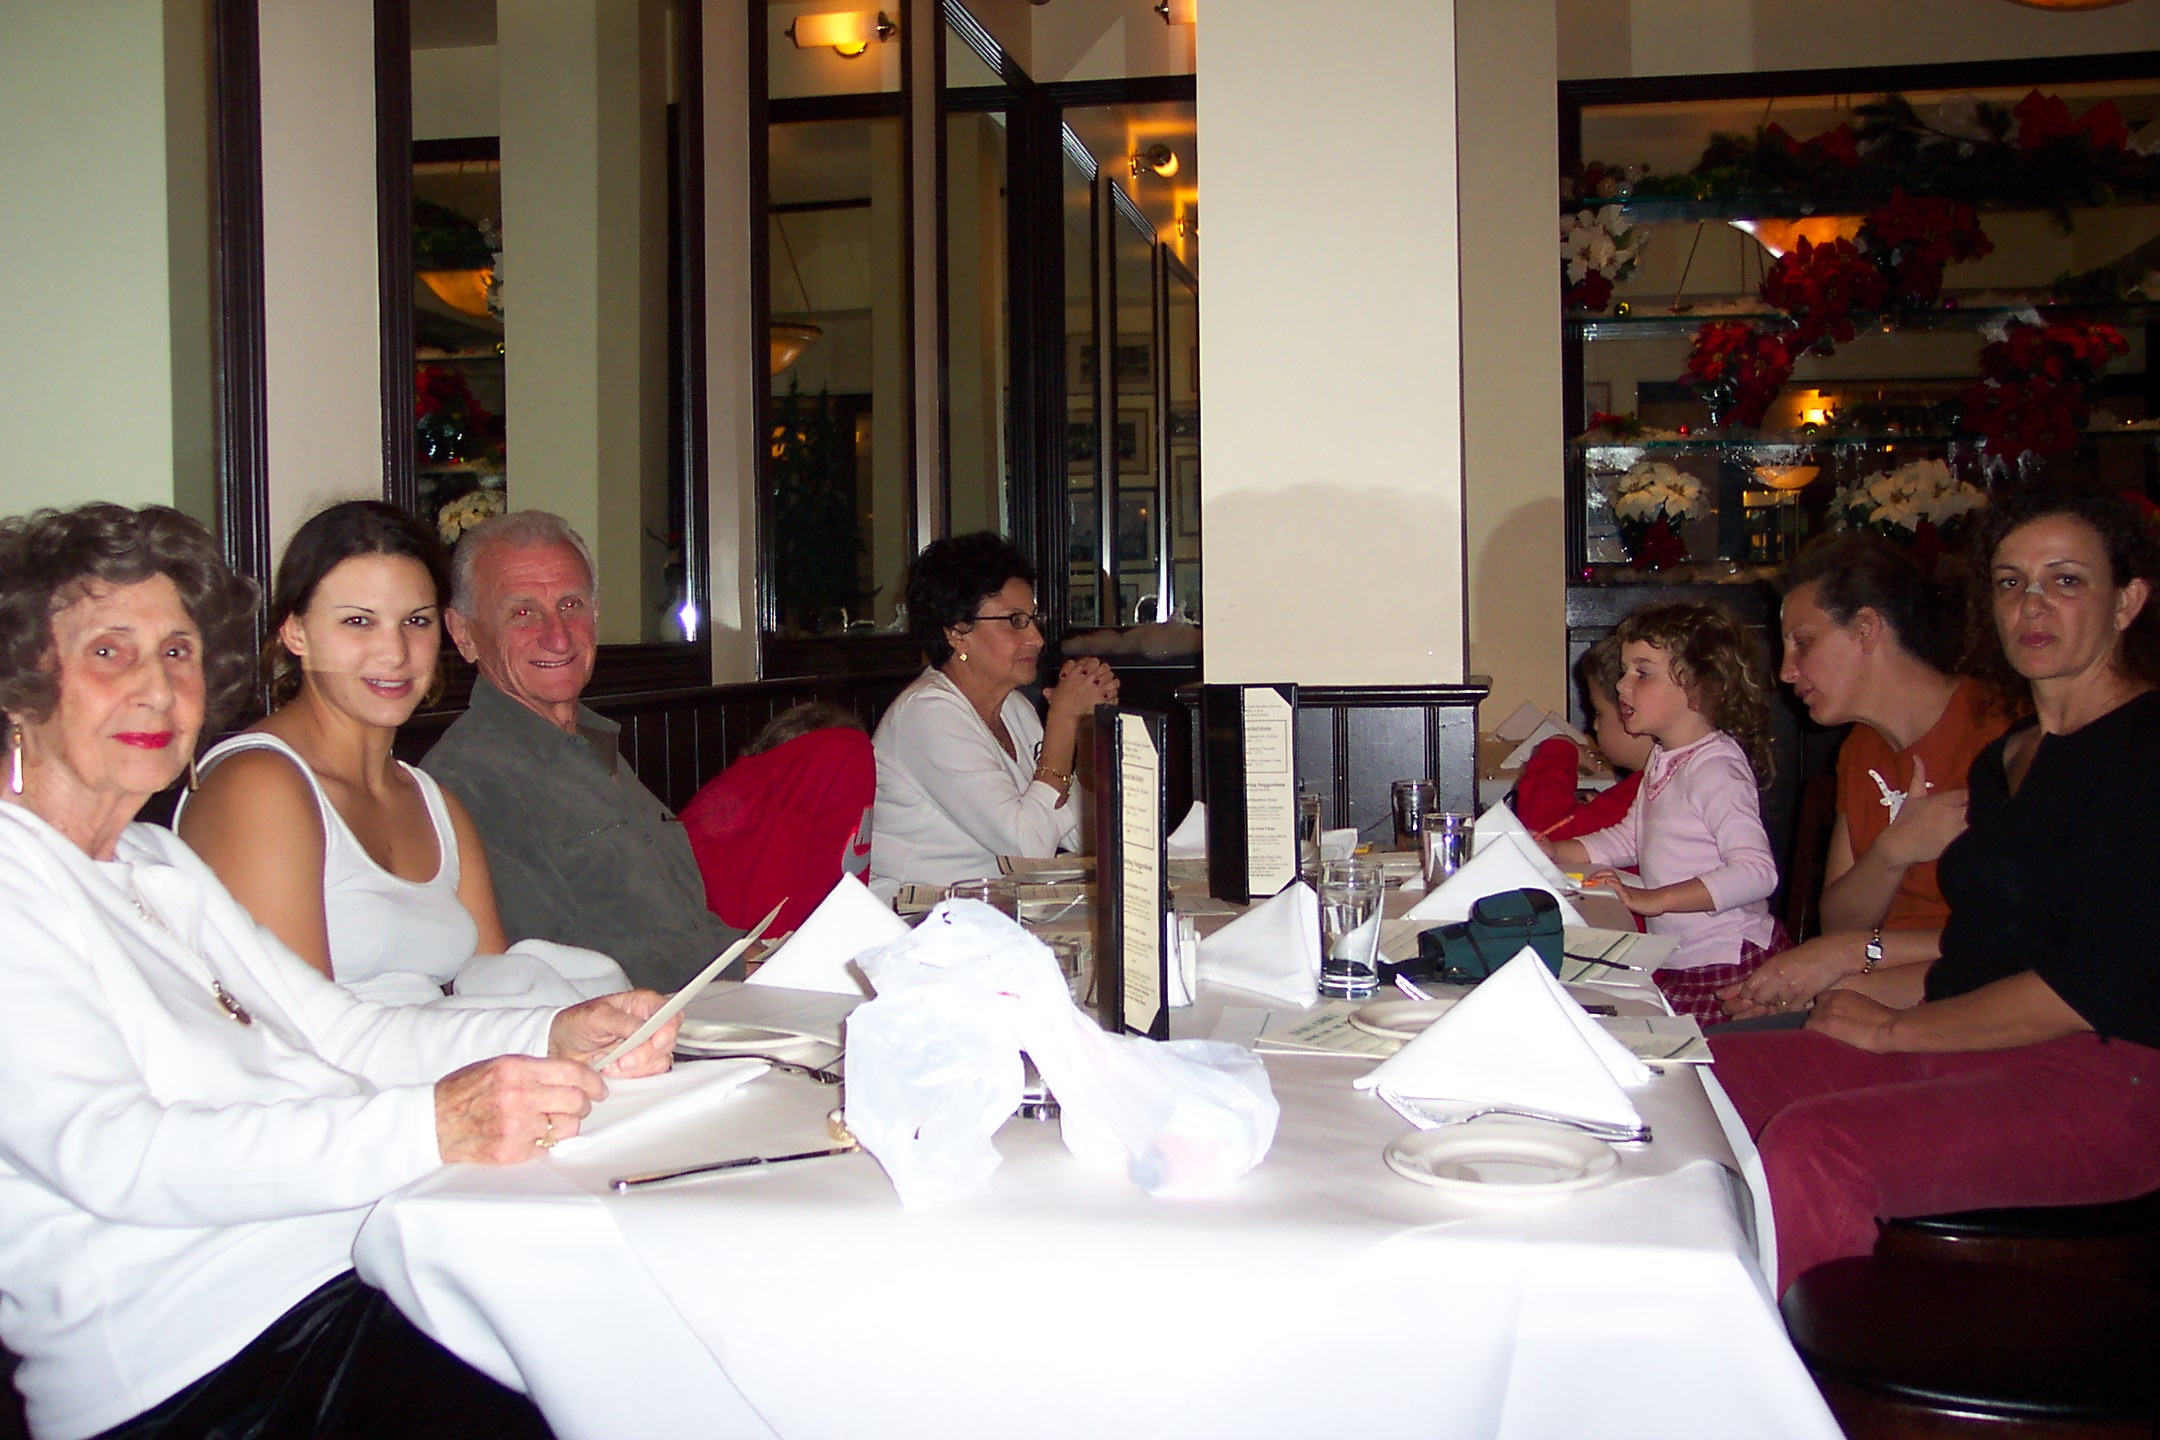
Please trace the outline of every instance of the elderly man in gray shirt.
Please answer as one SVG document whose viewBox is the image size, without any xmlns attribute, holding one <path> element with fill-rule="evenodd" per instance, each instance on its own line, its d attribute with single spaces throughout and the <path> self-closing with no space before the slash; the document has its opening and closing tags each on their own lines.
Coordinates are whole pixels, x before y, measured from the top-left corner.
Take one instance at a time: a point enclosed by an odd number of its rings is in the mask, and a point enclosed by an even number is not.
<svg viewBox="0 0 2160 1440">
<path fill-rule="evenodd" d="M 586 542 L 562 518 L 539 510 L 498 516 L 466 532 L 455 553 L 447 628 L 460 653 L 480 671 L 467 709 L 426 756 L 422 767 L 461 798 L 483 837 L 503 926 L 510 940 L 537 938 L 599 950 L 614 957 L 636 986 L 676 990 L 741 934 L 707 910 L 701 876 L 682 825 L 619 758 L 619 726 L 579 703 L 596 659 L 595 568 Z"/>
</svg>

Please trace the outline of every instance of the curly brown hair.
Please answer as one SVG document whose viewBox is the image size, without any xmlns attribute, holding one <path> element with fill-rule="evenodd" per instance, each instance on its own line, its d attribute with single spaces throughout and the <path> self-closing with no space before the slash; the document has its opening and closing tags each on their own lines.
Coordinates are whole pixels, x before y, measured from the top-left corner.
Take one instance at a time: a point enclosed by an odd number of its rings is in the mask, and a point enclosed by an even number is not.
<svg viewBox="0 0 2160 1440">
<path fill-rule="evenodd" d="M 2121 636 L 2118 665 L 2122 673 L 2148 684 L 2160 685 L 2160 526 L 2119 493 L 2075 487 L 2035 487 L 1998 500 L 1985 509 L 1970 543 L 1965 669 L 1997 690 L 2029 698 L 2029 682 L 2013 668 L 2005 652 L 1994 616 L 1992 562 L 1996 550 L 2013 531 L 2038 520 L 2062 515 L 2082 521 L 2099 535 L 2108 556 L 2111 583 L 2118 588 L 2137 578 L 2145 580 L 2154 593 Z"/>
<path fill-rule="evenodd" d="M 199 522 L 167 506 L 133 508 L 97 501 L 69 510 L 49 509 L 0 520 L 0 708 L 16 720 L 39 724 L 50 717 L 59 700 L 52 621 L 97 585 L 127 586 L 164 574 L 175 584 L 187 615 L 201 631 L 206 705 L 204 732 L 213 734 L 247 700 L 254 671 L 252 644 L 258 587 L 226 567 L 213 536 Z"/>
<path fill-rule="evenodd" d="M 1745 748 L 1759 785 L 1768 785 L 1775 771 L 1770 739 L 1771 724 L 1761 645 L 1730 611 L 1720 604 L 1674 602 L 1651 605 L 1625 618 L 1613 636 L 1622 645 L 1641 642 L 1655 646 L 1667 655 L 1673 679 L 1687 691 L 1691 707 L 1716 729 L 1732 735 Z"/>
</svg>

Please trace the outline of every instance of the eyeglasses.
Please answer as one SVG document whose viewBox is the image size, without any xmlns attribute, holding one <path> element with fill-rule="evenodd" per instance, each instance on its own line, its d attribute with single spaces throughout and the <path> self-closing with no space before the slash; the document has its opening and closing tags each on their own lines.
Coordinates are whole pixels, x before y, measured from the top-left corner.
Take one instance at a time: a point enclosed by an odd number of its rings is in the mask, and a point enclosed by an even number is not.
<svg viewBox="0 0 2160 1440">
<path fill-rule="evenodd" d="M 1007 614 L 993 615 L 978 615 L 971 618 L 977 623 L 1000 621 L 1010 626 L 1013 631 L 1020 632 L 1032 626 L 1040 633 L 1046 629 L 1046 620 L 1042 612 L 1012 612 Z"/>
</svg>

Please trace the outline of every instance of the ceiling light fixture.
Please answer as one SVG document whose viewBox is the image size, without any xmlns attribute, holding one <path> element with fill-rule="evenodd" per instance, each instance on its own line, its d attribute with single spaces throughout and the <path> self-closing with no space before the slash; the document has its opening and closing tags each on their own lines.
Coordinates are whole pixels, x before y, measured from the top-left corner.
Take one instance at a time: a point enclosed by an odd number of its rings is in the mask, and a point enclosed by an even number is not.
<svg viewBox="0 0 2160 1440">
<path fill-rule="evenodd" d="M 1135 153 L 1130 159 L 1130 172 L 1136 180 L 1144 168 L 1162 178 L 1171 178 L 1179 172 L 1180 164 L 1177 154 L 1168 145 L 1158 142 Z"/>
<path fill-rule="evenodd" d="M 769 327 L 770 362 L 769 373 L 775 376 L 785 371 L 812 345 L 822 338 L 822 330 L 815 320 L 815 307 L 808 294 L 781 215 L 775 213 L 771 217 L 803 301 L 803 308 L 810 318 L 801 321 L 771 320 Z"/>
<path fill-rule="evenodd" d="M 1814 246 L 1829 245 L 1840 239 L 1850 240 L 1857 237 L 1866 217 L 1855 215 L 1827 215 L 1801 218 L 1770 218 L 1736 219 L 1727 222 L 1734 228 L 1750 235 L 1773 255 L 1782 258 L 1804 238 Z"/>
<path fill-rule="evenodd" d="M 798 16 L 787 28 L 787 33 L 798 49 L 829 47 L 845 58 L 855 58 L 865 53 L 873 41 L 889 41 L 898 29 L 885 12 L 879 11 L 873 15 L 865 12 L 833 12 Z"/>
</svg>

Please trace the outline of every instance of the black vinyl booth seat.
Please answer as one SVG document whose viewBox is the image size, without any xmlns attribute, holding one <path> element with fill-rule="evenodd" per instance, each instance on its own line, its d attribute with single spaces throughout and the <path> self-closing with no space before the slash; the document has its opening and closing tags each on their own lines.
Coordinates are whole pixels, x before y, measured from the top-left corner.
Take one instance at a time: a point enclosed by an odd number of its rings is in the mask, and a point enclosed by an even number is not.
<svg viewBox="0 0 2160 1440">
<path fill-rule="evenodd" d="M 1968 1260 L 2006 1264 L 2132 1282 L 2160 1291 L 2160 1190 L 2137 1198 L 2102 1204 L 1977 1210 L 1883 1222 L 1876 1249 L 1877 1256 Z"/>
<path fill-rule="evenodd" d="M 2160 1422 L 2160 1297 L 2118 1282 L 1999 1265 L 1900 1258 L 1857 1258 L 1835 1260 L 1810 1270 L 1787 1290 L 1780 1306 L 1791 1339 L 1850 1437 L 1976 1432 L 2028 1435 L 2152 1436 Z"/>
</svg>

